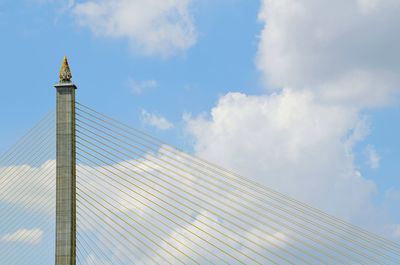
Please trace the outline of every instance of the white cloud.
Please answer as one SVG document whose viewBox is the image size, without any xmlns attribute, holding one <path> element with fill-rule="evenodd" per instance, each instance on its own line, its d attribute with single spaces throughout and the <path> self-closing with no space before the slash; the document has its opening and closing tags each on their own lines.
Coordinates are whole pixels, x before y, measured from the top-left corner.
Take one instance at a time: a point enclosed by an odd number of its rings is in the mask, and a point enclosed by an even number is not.
<svg viewBox="0 0 400 265">
<path fill-rule="evenodd" d="M 142 110 L 141 117 L 142 120 L 144 124 L 155 127 L 156 128 L 160 130 L 166 130 L 170 129 L 174 127 L 174 125 L 164 117 L 151 113 L 147 112 L 146 110 Z"/>
<path fill-rule="evenodd" d="M 147 55 L 160 55 L 164 57 L 170 56 L 190 48 L 196 41 L 197 35 L 189 9 L 192 0 L 167 0 L 163 1 L 153 0 L 92 0 L 76 4 L 73 13 L 82 26 L 90 28 L 93 33 L 99 36 L 128 39 L 134 53 L 143 53 Z"/>
<path fill-rule="evenodd" d="M 139 95 L 150 89 L 154 88 L 158 86 L 158 84 L 156 80 L 152 80 L 138 81 L 132 79 L 128 81 L 128 84 L 133 94 Z"/>
<path fill-rule="evenodd" d="M 37 229 L 20 229 L 11 234 L 7 234 L 1 237 L 1 241 L 8 242 L 14 242 L 32 245 L 37 245 L 41 243 L 43 235 L 43 231 L 41 229 L 35 228 Z"/>
<path fill-rule="evenodd" d="M 380 159 L 381 159 L 379 155 L 374 146 L 370 145 L 368 145 L 365 149 L 365 153 L 367 156 L 367 162 L 371 169 L 375 169 L 379 168 L 380 164 Z"/>
<path fill-rule="evenodd" d="M 199 155 L 240 173 L 245 176 L 253 177 L 268 186 L 349 220 L 357 219 L 367 209 L 371 209 L 371 203 L 370 199 L 375 189 L 374 183 L 363 178 L 353 165 L 353 157 L 352 148 L 354 141 L 361 140 L 364 133 L 363 119 L 352 109 L 322 104 L 316 100 L 312 93 L 306 92 L 295 92 L 285 89 L 283 93 L 263 96 L 249 96 L 237 93 L 230 93 L 222 97 L 217 104 L 211 111 L 211 117 L 202 116 L 187 119 L 187 130 L 194 140 L 195 152 Z"/>
<path fill-rule="evenodd" d="M 310 0 L 263 0 L 259 18 L 266 25 L 261 34 L 257 59 L 257 66 L 262 72 L 269 85 L 277 88 L 288 87 L 298 90 L 312 90 L 323 100 L 331 102 L 356 106 L 373 106 L 385 104 L 393 100 L 393 95 L 398 94 L 400 86 L 400 78 L 398 74 L 400 67 L 400 56 L 396 49 L 400 44 L 398 29 L 400 25 L 400 2 L 395 0 L 344 0 L 332 1 Z"/>
</svg>

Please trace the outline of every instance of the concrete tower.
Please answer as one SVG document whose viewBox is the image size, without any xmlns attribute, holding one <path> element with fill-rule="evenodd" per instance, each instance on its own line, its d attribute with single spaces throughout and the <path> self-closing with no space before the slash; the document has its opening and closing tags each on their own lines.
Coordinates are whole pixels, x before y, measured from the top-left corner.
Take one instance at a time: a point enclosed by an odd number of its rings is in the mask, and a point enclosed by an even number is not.
<svg viewBox="0 0 400 265">
<path fill-rule="evenodd" d="M 57 92 L 57 105 L 56 109 L 57 113 L 56 124 L 57 143 L 56 168 L 56 250 L 55 265 L 76 265 L 76 159 L 75 118 L 75 93 L 76 87 L 71 80 L 72 77 L 66 56 L 65 56 L 60 73 L 60 78 L 59 83 L 55 85 Z"/>
</svg>

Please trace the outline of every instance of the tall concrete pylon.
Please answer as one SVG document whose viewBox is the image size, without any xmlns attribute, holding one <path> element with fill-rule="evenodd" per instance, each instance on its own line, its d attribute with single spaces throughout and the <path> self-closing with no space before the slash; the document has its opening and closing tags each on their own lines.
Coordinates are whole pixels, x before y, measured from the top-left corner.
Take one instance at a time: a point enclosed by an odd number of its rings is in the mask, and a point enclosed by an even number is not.
<svg viewBox="0 0 400 265">
<path fill-rule="evenodd" d="M 55 265 L 76 265 L 76 155 L 75 94 L 76 87 L 71 80 L 72 77 L 66 56 L 64 59 L 60 73 L 60 78 L 59 83 L 55 85 L 57 92 L 56 98 L 57 102 L 56 113 L 57 111 L 56 126 L 57 141 L 56 170 L 56 248 Z"/>
</svg>

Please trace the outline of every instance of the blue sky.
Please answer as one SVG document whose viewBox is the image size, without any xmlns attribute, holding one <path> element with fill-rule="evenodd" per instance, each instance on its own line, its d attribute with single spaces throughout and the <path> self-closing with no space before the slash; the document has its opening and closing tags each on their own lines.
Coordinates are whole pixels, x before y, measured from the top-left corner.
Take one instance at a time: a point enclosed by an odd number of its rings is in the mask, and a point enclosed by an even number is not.
<svg viewBox="0 0 400 265">
<path fill-rule="evenodd" d="M 17 1 L 1 4 L 2 11 L 1 24 L 3 34 L 1 71 L 8 73 L 3 82 L 19 88 L 26 87 L 23 94 L 15 88 L 4 89 L 8 104 L 2 106 L 10 112 L 13 108 L 14 117 L 4 117 L 10 125 L 22 129 L 19 124 L 35 121 L 33 115 L 26 116 L 21 109 L 31 107 L 41 114 L 54 105 L 54 92 L 51 85 L 56 82 L 63 54 L 68 54 L 75 82 L 79 87 L 79 100 L 95 107 L 101 106 L 104 111 L 125 121 L 138 124 L 141 109 L 162 114 L 175 122 L 180 122 L 183 111 L 197 113 L 210 109 L 219 97 L 229 91 L 244 91 L 252 93 L 262 93 L 263 89 L 260 84 L 258 73 L 254 66 L 254 57 L 257 47 L 257 35 L 262 25 L 257 20 L 259 5 L 256 1 L 250 4 L 239 0 L 233 7 L 230 1 L 206 1 L 197 4 L 193 9 L 200 41 L 190 49 L 180 52 L 176 57 L 164 58 L 135 54 L 130 50 L 127 41 L 95 37 L 86 29 L 79 27 L 70 13 L 58 11 L 58 4 L 36 4 L 32 1 Z M 130 80 L 141 82 L 148 80 L 156 80 L 158 86 L 140 95 L 135 95 L 129 85 Z M 5 145 L 12 139 L 14 132 L 3 135 Z M 29 61 L 33 63 L 29 65 L 30 71 L 22 70 Z M 180 132 L 170 138 L 175 142 Z M 19 78 L 23 71 L 25 78 Z"/>
<path fill-rule="evenodd" d="M 104 27 L 104 22 L 111 23 L 118 15 L 106 10 L 100 18 L 90 12 L 89 2 L 102 6 L 104 1 L 19 0 L 0 2 L 0 53 L 1 93 L 0 118 L 2 125 L 0 132 L 0 151 L 4 151 L 49 110 L 55 106 L 55 90 L 52 85 L 58 81 L 58 73 L 64 54 L 68 55 L 74 82 L 78 86 L 77 97 L 78 101 L 184 149 L 214 161 L 332 213 L 393 238 L 400 238 L 400 139 L 400 107 L 398 97 L 400 82 L 395 76 L 399 73 L 400 65 L 394 43 L 400 42 L 395 34 L 399 20 L 396 15 L 400 7 L 391 1 L 339 1 L 327 4 L 326 8 L 313 1 L 284 1 L 281 7 L 276 1 L 221 0 L 179 1 L 184 12 L 171 20 L 187 30 L 188 24 L 192 31 L 185 31 L 176 43 L 172 34 L 164 38 L 167 51 L 160 48 L 164 42 L 156 42 L 156 49 L 142 35 L 151 35 L 153 28 L 131 33 L 130 27 L 143 25 L 134 20 L 125 20 L 114 23 L 126 23 L 118 35 Z M 337 192 L 354 193 L 355 197 L 343 198 L 353 204 L 346 212 L 339 193 L 319 197 L 337 184 Z M 345 10 L 345 15 L 335 24 L 334 8 Z M 289 184 L 298 183 L 305 177 L 304 187 L 285 189 Z M 350 185 L 335 179 L 342 173 L 348 177 Z M 264 133 L 266 139 L 259 138 L 248 132 L 252 130 Z M 132 17 L 148 11 L 132 8 Z M 296 107 L 302 108 L 304 116 L 296 117 Z M 274 124 L 284 124 L 285 131 L 276 130 Z M 157 20 L 156 15 L 150 14 L 148 20 Z M 241 115 L 239 103 L 246 104 Z M 318 190 L 313 196 L 309 196 L 310 190 Z M 363 186 L 358 190 L 359 175 Z M 179 21 L 187 14 L 186 21 Z M 260 117 L 255 123 L 252 117 Z M 315 135 L 315 142 L 309 139 Z M 160 30 L 165 30 L 161 22 Z M 316 174 L 307 179 L 308 174 Z"/>
</svg>

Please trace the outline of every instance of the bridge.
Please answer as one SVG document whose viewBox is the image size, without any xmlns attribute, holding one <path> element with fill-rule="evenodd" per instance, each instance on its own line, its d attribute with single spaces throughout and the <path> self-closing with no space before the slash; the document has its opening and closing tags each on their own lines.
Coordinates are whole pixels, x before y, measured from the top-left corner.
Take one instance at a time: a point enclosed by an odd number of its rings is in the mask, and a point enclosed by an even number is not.
<svg viewBox="0 0 400 265">
<path fill-rule="evenodd" d="M 60 81 L 56 84 L 57 104 L 56 109 L 49 112 L 16 143 L 0 157 L 0 265 L 39 264 L 73 265 L 106 264 L 297 264 L 400 264 L 400 244 L 367 231 L 205 160 L 182 151 L 150 135 L 122 123 L 75 100 L 76 86 L 71 82 L 72 75 L 65 57 L 60 74 Z"/>
</svg>

